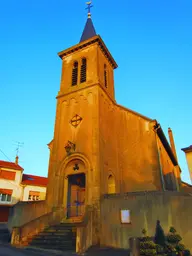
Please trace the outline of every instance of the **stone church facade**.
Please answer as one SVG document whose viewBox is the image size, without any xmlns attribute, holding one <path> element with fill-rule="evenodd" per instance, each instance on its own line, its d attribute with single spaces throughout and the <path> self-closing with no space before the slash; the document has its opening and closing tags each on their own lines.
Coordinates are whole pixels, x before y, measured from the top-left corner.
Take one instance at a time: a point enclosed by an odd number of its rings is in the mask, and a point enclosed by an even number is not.
<svg viewBox="0 0 192 256">
<path fill-rule="evenodd" d="M 185 216 L 190 216 L 191 208 L 186 210 L 178 222 L 178 210 L 181 215 L 183 204 L 189 205 L 192 200 L 188 192 L 192 190 L 189 184 L 187 192 L 184 191 L 181 179 L 181 171 L 178 163 L 171 129 L 169 131 L 170 145 L 167 140 L 158 122 L 117 104 L 114 91 L 114 71 L 118 66 L 100 36 L 96 34 L 90 15 L 89 16 L 80 41 L 77 45 L 58 53 L 62 63 L 62 69 L 60 89 L 57 96 L 57 105 L 53 140 L 48 144 L 50 151 L 47 194 L 46 201 L 16 205 L 11 211 L 9 221 L 9 227 L 12 234 L 12 244 L 18 244 L 27 243 L 28 236 L 34 236 L 46 226 L 56 223 L 71 223 L 76 224 L 76 248 L 77 252 L 84 251 L 92 245 L 104 245 L 125 248 L 129 248 L 128 237 L 141 235 L 141 229 L 145 227 L 151 235 L 155 228 L 156 220 L 160 219 L 165 228 L 169 225 L 174 225 L 180 221 L 187 228 L 190 223 L 185 221 Z M 130 221 L 126 223 L 122 222 L 120 215 L 123 210 L 129 212 Z M 191 231 L 184 240 L 188 241 Z"/>
</svg>

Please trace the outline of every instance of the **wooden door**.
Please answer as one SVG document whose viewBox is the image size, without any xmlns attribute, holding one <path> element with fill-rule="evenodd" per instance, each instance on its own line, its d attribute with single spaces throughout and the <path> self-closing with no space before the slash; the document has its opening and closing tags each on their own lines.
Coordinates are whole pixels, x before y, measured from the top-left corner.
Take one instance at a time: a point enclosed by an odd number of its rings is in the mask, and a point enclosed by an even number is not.
<svg viewBox="0 0 192 256">
<path fill-rule="evenodd" d="M 82 188 L 77 185 L 71 185 L 70 198 L 69 216 L 69 217 L 73 217 L 82 216 L 84 214 L 85 202 L 85 188 Z"/>
<path fill-rule="evenodd" d="M 70 193 L 71 191 L 70 195 L 71 193 L 70 200 L 70 217 L 73 217 L 78 216 L 78 203 L 77 205 L 78 199 L 78 188 L 80 188 L 76 185 L 71 185 L 71 189 Z"/>
</svg>

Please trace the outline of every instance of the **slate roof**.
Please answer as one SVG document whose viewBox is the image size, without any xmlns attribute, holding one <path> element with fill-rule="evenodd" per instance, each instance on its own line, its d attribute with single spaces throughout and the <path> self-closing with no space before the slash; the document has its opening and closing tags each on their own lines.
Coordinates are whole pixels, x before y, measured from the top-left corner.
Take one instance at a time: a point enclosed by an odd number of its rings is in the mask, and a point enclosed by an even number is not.
<svg viewBox="0 0 192 256">
<path fill-rule="evenodd" d="M 91 18 L 88 18 L 82 34 L 80 41 L 80 43 L 89 39 L 95 36 L 96 36 L 96 32 Z"/>
<path fill-rule="evenodd" d="M 40 186 L 47 186 L 48 182 L 48 178 L 44 177 L 31 175 L 27 174 L 23 174 L 22 181 L 21 183 L 24 185 Z"/>
<path fill-rule="evenodd" d="M 17 164 L 13 162 L 4 161 L 0 160 L 0 167 L 10 169 L 18 170 L 23 171 L 24 169 L 20 166 Z"/>
</svg>

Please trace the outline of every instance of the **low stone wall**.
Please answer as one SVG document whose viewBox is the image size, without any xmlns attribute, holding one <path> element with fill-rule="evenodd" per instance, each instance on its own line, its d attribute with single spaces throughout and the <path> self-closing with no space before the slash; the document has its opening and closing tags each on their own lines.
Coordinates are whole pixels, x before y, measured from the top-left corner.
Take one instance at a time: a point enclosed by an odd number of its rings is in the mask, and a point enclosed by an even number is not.
<svg viewBox="0 0 192 256">
<path fill-rule="evenodd" d="M 79 225 L 77 225 L 76 245 L 76 252 L 79 253 L 83 253 L 89 248 L 95 244 L 95 235 L 94 228 L 92 227 L 96 226 L 94 224 L 94 220 L 96 219 L 95 212 L 96 214 L 96 209 L 92 206 L 87 206 L 86 209 L 84 218 L 83 222 Z"/>
<path fill-rule="evenodd" d="M 13 227 L 12 232 L 11 244 L 16 245 L 27 245 L 28 243 L 28 239 L 34 236 L 43 230 L 47 227 L 51 225 L 58 224 L 64 216 L 64 212 L 63 208 L 58 208 L 53 211 L 43 215 L 35 219 L 34 219 L 20 227 L 18 226 Z"/>
<path fill-rule="evenodd" d="M 129 248 L 129 239 L 132 237 L 141 237 L 141 231 L 144 227 L 147 231 L 149 236 L 154 236 L 155 232 L 156 222 L 159 219 L 166 234 L 169 230 L 170 226 L 174 226 L 183 239 L 181 242 L 189 249 L 192 250 L 192 217 L 191 219 L 192 211 L 192 197 L 189 193 L 175 192 L 162 192 L 152 191 L 150 192 L 139 192 L 122 194 L 106 195 L 101 198 L 101 220 L 100 241 L 101 245 L 109 246 L 126 249 Z M 121 224 L 120 215 L 120 209 L 125 209 L 130 210 L 131 224 Z"/>
<path fill-rule="evenodd" d="M 51 211 L 50 207 L 46 204 L 46 201 L 31 201 L 27 202 L 20 202 L 15 205 L 12 207 L 11 207 L 9 211 L 8 228 L 11 234 L 13 226 L 14 227 L 20 227 L 27 223 L 31 222 L 30 221 L 35 219 Z"/>
</svg>

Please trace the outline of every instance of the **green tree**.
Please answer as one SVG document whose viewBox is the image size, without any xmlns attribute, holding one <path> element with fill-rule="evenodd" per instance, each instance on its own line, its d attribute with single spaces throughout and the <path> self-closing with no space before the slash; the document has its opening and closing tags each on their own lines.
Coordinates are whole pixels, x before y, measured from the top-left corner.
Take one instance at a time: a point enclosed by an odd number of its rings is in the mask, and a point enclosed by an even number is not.
<svg viewBox="0 0 192 256">
<path fill-rule="evenodd" d="M 165 235 L 163 229 L 160 224 L 160 222 L 161 221 L 157 220 L 156 227 L 155 237 L 154 240 L 155 244 L 157 244 L 163 247 L 165 246 L 165 242 L 166 240 Z"/>
</svg>

